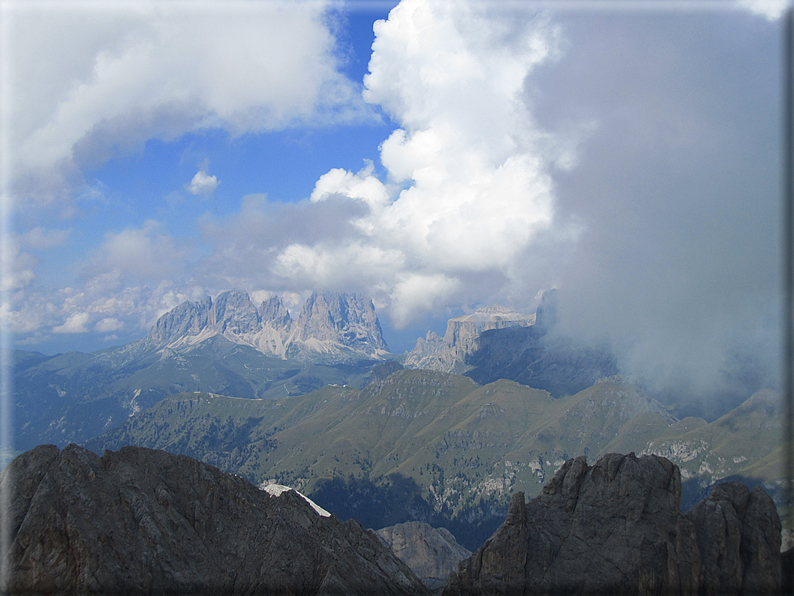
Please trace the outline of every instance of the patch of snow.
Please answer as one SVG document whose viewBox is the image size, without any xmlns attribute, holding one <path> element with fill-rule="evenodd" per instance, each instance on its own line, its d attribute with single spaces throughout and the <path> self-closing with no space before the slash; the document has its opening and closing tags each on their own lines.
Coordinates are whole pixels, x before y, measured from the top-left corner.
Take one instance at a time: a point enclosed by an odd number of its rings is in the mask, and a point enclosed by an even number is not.
<svg viewBox="0 0 794 596">
<path fill-rule="evenodd" d="M 266 491 L 272 496 L 278 497 L 284 492 L 294 490 L 293 488 L 278 484 L 272 483 L 264 484 L 259 489 Z M 315 503 L 310 499 L 298 491 L 294 491 L 300 496 L 322 517 L 330 517 L 330 513 Z"/>
</svg>

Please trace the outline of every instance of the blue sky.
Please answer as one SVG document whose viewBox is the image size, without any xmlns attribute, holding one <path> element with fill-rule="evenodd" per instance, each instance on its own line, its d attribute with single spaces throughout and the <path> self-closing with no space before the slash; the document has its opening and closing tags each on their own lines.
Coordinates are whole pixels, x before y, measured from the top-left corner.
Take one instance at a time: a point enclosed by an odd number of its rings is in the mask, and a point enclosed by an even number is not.
<svg viewBox="0 0 794 596">
<path fill-rule="evenodd" d="M 430 328 L 441 332 L 448 317 L 497 303 L 532 312 L 544 290 L 559 287 L 565 328 L 586 339 L 612 342 L 626 371 L 709 381 L 730 353 L 751 352 L 774 369 L 778 350 L 780 141 L 780 2 L 638 3 L 447 2 L 416 0 L 340 3 L 253 1 L 236 2 L 13 2 L 4 4 L 4 195 L 14 207 L 5 256 L 4 308 L 17 348 L 46 352 L 99 349 L 143 337 L 159 315 L 181 302 L 239 287 L 259 299 L 279 293 L 295 314 L 311 290 L 358 291 L 372 296 L 392 350 L 403 352 Z"/>
</svg>

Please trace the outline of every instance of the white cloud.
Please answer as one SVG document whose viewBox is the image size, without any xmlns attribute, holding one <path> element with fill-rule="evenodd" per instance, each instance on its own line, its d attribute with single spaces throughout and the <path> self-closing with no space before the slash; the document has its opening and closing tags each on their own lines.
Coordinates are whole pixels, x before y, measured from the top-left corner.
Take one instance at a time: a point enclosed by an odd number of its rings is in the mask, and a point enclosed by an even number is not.
<svg viewBox="0 0 794 596">
<path fill-rule="evenodd" d="M 315 186 L 310 198 L 311 202 L 317 202 L 325 199 L 334 194 L 339 194 L 364 201 L 373 208 L 387 204 L 390 198 L 388 188 L 379 180 L 373 176 L 374 164 L 369 160 L 366 167 L 356 174 L 340 168 L 336 168 L 321 176 Z"/>
<path fill-rule="evenodd" d="M 31 249 L 50 249 L 62 245 L 68 238 L 71 232 L 71 229 L 49 230 L 45 230 L 42 226 L 38 226 L 21 235 L 18 239 L 21 245 Z"/>
<path fill-rule="evenodd" d="M 395 277 L 404 267 L 404 255 L 398 250 L 388 250 L 357 242 L 351 242 L 340 246 L 319 244 L 312 246 L 301 244 L 292 244 L 279 254 L 273 266 L 273 273 L 288 279 L 298 287 L 337 289 L 341 290 L 359 287 L 377 287 L 385 282 L 387 286 L 393 284 Z"/>
<path fill-rule="evenodd" d="M 14 125 L 7 131 L 17 192 L 21 198 L 36 196 L 50 200 L 79 177 L 82 166 L 100 163 L 118 151 L 130 150 L 151 138 L 171 139 L 189 131 L 218 126 L 234 134 L 282 128 L 298 124 L 373 118 L 352 83 L 338 72 L 335 40 L 323 18 L 326 7 L 323 2 L 296 3 L 276 0 L 240 3 L 211 2 L 202 4 L 154 2 L 118 3 L 18 3 L 8 12 L 9 86 L 12 92 L 7 122 Z"/>
<path fill-rule="evenodd" d="M 198 194 L 208 195 L 212 194 L 219 184 L 216 176 L 209 176 L 205 171 L 201 170 L 193 177 L 189 185 L 185 185 L 187 190 L 194 195 L 200 195 Z"/>
<path fill-rule="evenodd" d="M 556 59 L 560 34 L 544 17 L 490 10 L 485 3 L 428 3 L 406 0 L 393 10 L 388 21 L 379 22 L 365 92 L 366 102 L 384 107 L 401 127 L 383 142 L 380 156 L 388 174 L 381 180 L 371 162 L 358 172 L 335 168 L 319 178 L 309 201 L 295 206 L 271 205 L 262 197 L 245 197 L 240 213 L 223 221 L 208 214 L 202 224 L 202 239 L 210 249 L 190 270 L 199 294 L 231 287 L 302 295 L 310 289 L 367 290 L 402 325 L 449 300 L 472 301 L 496 299 L 508 292 L 516 262 L 554 217 L 553 189 L 542 145 L 546 142 L 522 99 L 525 82 L 537 66 Z M 328 117 L 345 119 L 373 113 L 336 69 L 333 38 L 320 18 L 322 5 L 302 5 L 300 10 L 282 10 L 279 3 L 250 3 L 225 20 L 212 12 L 184 11 L 184 5 L 147 5 L 86 15 L 62 10 L 47 18 L 32 11 L 17 14 L 19 36 L 43 24 L 18 51 L 14 64 L 33 66 L 31 52 L 47 44 L 60 69 L 48 64 L 14 88 L 31 102 L 11 139 L 20 146 L 18 168 L 30 172 L 53 168 L 62 176 L 74 168 L 153 137 L 170 138 L 201 127 L 220 126 L 235 133 L 277 128 Z M 200 297 L 187 291 L 186 260 L 193 254 L 153 219 L 143 225 L 109 233 L 81 267 L 83 288 L 53 295 L 29 293 L 24 308 L 46 314 L 31 318 L 30 334 L 67 326 L 61 322 L 88 312 L 101 333 L 142 329 L 184 299 Z M 218 183 L 203 164 L 186 189 L 195 194 L 211 193 Z M 55 245 L 57 233 L 40 231 L 29 233 L 30 243 Z M 486 285 L 480 282 L 491 268 L 498 271 Z"/>
<path fill-rule="evenodd" d="M 40 262 L 38 258 L 32 254 L 20 249 L 25 248 L 35 251 L 52 249 L 63 244 L 72 230 L 46 230 L 40 225 L 23 234 L 9 235 L 5 240 L 4 249 L 1 253 L 3 276 L 0 282 L 0 291 L 8 291 L 21 290 L 31 285 L 37 278 L 34 269 Z"/>
<path fill-rule="evenodd" d="M 29 253 L 21 251 L 19 238 L 15 239 L 9 236 L 5 240 L 4 249 L 0 255 L 2 266 L 3 275 L 0 281 L 0 291 L 4 291 L 19 290 L 29 285 L 35 280 L 36 276 L 33 269 L 38 263 L 38 259 Z"/>
<path fill-rule="evenodd" d="M 737 3 L 741 8 L 748 10 L 754 14 L 765 17 L 768 21 L 775 21 L 781 18 L 788 7 L 790 3 L 786 0 L 738 0 Z"/>
<path fill-rule="evenodd" d="M 63 325 L 57 326 L 52 329 L 53 333 L 64 334 L 84 333 L 88 332 L 87 324 L 90 317 L 88 313 L 80 312 L 70 316 Z"/>
<path fill-rule="evenodd" d="M 311 196 L 313 203 L 338 194 L 365 203 L 369 211 L 351 221 L 364 237 L 354 242 L 335 245 L 296 243 L 282 250 L 275 262 L 279 276 L 305 283 L 361 283 L 362 277 L 388 295 L 393 319 L 403 325 L 452 292 L 493 297 L 506 288 L 469 288 L 461 281 L 472 274 L 495 269 L 504 273 L 508 284 L 517 261 L 540 232 L 551 225 L 554 214 L 554 190 L 543 150 L 550 136 L 538 129 L 522 99 L 525 82 L 535 67 L 558 57 L 559 31 L 544 18 L 522 11 L 517 15 L 479 3 L 428 3 L 417 0 L 405 0 L 390 13 L 388 21 L 377 21 L 369 74 L 365 78 L 365 100 L 381 105 L 401 126 L 381 145 L 381 159 L 390 179 L 386 185 L 375 175 L 372 163 L 357 173 L 333 168 L 319 179 Z"/>
<path fill-rule="evenodd" d="M 432 311 L 446 304 L 449 299 L 453 297 L 460 287 L 460 282 L 456 279 L 448 277 L 442 274 L 422 275 L 408 273 L 400 275 L 392 293 L 393 306 L 390 315 L 396 326 L 400 327 L 406 324 L 416 317 Z"/>
<path fill-rule="evenodd" d="M 100 320 L 95 326 L 95 330 L 101 333 L 107 333 L 120 330 L 124 327 L 124 323 L 116 318 L 114 317 L 107 317 Z"/>
<path fill-rule="evenodd" d="M 102 245 L 94 251 L 93 256 L 83 268 L 83 275 L 88 278 L 90 284 L 117 286 L 123 279 L 136 279 L 157 280 L 170 279 L 181 269 L 186 251 L 179 247 L 175 239 L 163 231 L 160 222 L 148 219 L 141 228 L 129 228 L 116 233 L 107 233 Z"/>
<path fill-rule="evenodd" d="M 201 300 L 206 294 L 203 288 L 193 285 L 176 286 L 172 283 L 163 282 L 152 288 L 145 286 L 122 286 L 104 281 L 88 282 L 83 289 L 65 288 L 52 292 L 27 292 L 23 301 L 2 305 L 2 311 L 8 319 L 17 344 L 34 346 L 50 339 L 49 333 L 63 334 L 70 333 L 111 333 L 119 337 L 123 330 L 126 341 L 140 337 L 149 331 L 159 316 L 186 300 Z M 89 325 L 90 320 L 97 320 L 97 324 Z"/>
</svg>

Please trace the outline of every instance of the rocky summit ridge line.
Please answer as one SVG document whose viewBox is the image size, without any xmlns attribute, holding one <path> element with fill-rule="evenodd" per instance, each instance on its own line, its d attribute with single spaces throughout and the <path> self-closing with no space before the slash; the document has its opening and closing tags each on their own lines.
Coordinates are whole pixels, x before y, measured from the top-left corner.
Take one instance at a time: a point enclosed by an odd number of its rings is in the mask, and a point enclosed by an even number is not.
<svg viewBox="0 0 794 596">
<path fill-rule="evenodd" d="M 525 504 L 523 492 L 514 493 L 505 522 L 475 554 L 461 563 L 443 592 L 444 596 L 533 595 L 713 595 L 769 595 L 781 593 L 780 522 L 772 499 L 758 487 L 750 491 L 745 485 L 730 482 L 716 486 L 709 497 L 685 514 L 680 511 L 681 483 L 679 468 L 661 456 L 610 453 L 590 467 L 583 456 L 568 460 L 538 496 Z"/>
<path fill-rule="evenodd" d="M 275 295 L 256 306 L 245 291 L 231 290 L 219 294 L 214 300 L 208 297 L 200 301 L 186 301 L 160 317 L 148 335 L 140 341 L 139 347 L 146 349 L 180 351 L 219 335 L 237 344 L 251 346 L 265 355 L 302 362 L 317 362 L 332 363 L 381 358 L 389 353 L 372 301 L 358 294 L 338 293 L 312 293 L 304 305 L 298 318 L 293 320 L 280 298 Z"/>
<path fill-rule="evenodd" d="M 342 523 L 335 516 L 323 517 L 298 493 L 288 490 L 275 497 L 237 477 L 187 457 L 134 446 L 99 456 L 72 444 L 61 451 L 46 444 L 20 455 L 1 473 L 0 481 L 10 497 L 6 513 L 11 542 L 9 551 L 0 553 L 10 565 L 4 594 L 163 594 L 428 595 L 425 585 L 374 534 L 353 521 Z M 523 492 L 514 493 L 505 521 L 475 554 L 461 562 L 446 584 L 444 596 L 533 594 L 730 596 L 781 594 L 780 522 L 771 498 L 758 488 L 751 491 L 739 483 L 723 483 L 685 515 L 680 510 L 681 482 L 679 468 L 661 456 L 608 453 L 591 467 L 583 456 L 568 460 L 538 496 L 525 504 Z M 453 540 L 442 549 L 429 545 L 419 557 L 403 553 L 420 571 L 428 554 L 454 546 Z M 407 546 L 408 533 L 389 531 L 393 547 Z"/>
<path fill-rule="evenodd" d="M 481 308 L 470 314 L 452 318 L 448 321 L 446 331 L 443 337 L 429 330 L 425 338 L 418 338 L 414 349 L 406 353 L 404 363 L 407 368 L 419 368 L 461 374 L 469 369 L 468 358 L 480 348 L 480 337 L 483 332 L 496 329 L 504 329 L 517 326 L 524 327 L 534 325 L 536 320 L 536 314 L 525 315 L 503 307 L 496 306 Z"/>
<path fill-rule="evenodd" d="M 244 480 L 187 457 L 132 446 L 100 457 L 73 444 L 60 451 L 53 445 L 43 445 L 18 456 L 0 475 L 0 481 L 9 494 L 8 523 L 11 536 L 10 552 L 0 553 L 10 565 L 9 581 L 0 591 L 9 594 L 88 594 L 327 595 L 429 595 L 411 570 L 388 550 L 375 535 L 355 522 L 320 516 L 303 497 L 291 489 L 275 497 Z"/>
</svg>

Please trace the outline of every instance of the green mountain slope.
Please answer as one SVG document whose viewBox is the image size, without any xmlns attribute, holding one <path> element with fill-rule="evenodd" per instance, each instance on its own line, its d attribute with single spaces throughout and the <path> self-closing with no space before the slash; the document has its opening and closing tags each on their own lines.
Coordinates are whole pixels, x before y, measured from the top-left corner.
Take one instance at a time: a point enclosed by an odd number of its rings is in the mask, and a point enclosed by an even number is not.
<svg viewBox="0 0 794 596">
<path fill-rule="evenodd" d="M 763 390 L 757 392 L 739 406 L 708 425 L 701 419 L 685 419 L 650 440 L 644 452 L 657 454 L 666 457 L 679 466 L 683 480 L 696 478 L 703 487 L 719 479 L 734 475 L 756 475 L 765 480 L 773 481 L 783 478 L 782 469 L 776 470 L 775 458 L 765 461 L 782 445 L 782 414 L 779 396 L 773 390 Z"/>
<path fill-rule="evenodd" d="M 75 352 L 44 358 L 28 353 L 16 353 L 20 366 L 15 367 L 14 385 L 15 423 L 15 442 L 18 449 L 27 449 L 44 442 L 62 446 L 70 442 L 82 443 L 124 423 L 133 414 L 149 408 L 169 395 L 181 392 L 201 391 L 248 398 L 280 398 L 308 393 L 328 384 L 363 384 L 372 362 L 359 365 L 305 365 L 266 356 L 248 346 L 235 344 L 219 335 L 180 353 L 172 351 L 127 354 L 124 347 L 87 354 Z"/>
<path fill-rule="evenodd" d="M 554 400 L 545 392 L 504 380 L 480 387 L 466 377 L 422 370 L 404 370 L 361 389 L 329 386 L 304 396 L 277 400 L 245 400 L 206 394 L 182 394 L 169 397 L 146 412 L 138 413 L 120 428 L 88 443 L 93 450 L 114 449 L 129 443 L 188 454 L 258 482 L 274 479 L 312 494 L 323 482 L 335 478 L 363 478 L 377 483 L 400 478 L 414 483 L 436 511 L 459 512 L 485 499 L 502 497 L 517 489 L 534 495 L 566 459 L 584 453 L 594 458 L 615 447 L 634 452 L 644 448 L 650 436 L 674 422 L 666 411 L 638 388 L 619 379 L 606 380 L 569 398 Z"/>
<path fill-rule="evenodd" d="M 147 410 L 138 412 L 119 428 L 86 443 L 97 452 L 132 444 L 187 454 L 258 483 L 274 481 L 300 489 L 325 508 L 344 518 L 354 517 L 369 527 L 381 527 L 412 519 L 446 526 L 468 547 L 477 548 L 504 518 L 508 495 L 519 490 L 535 496 L 567 459 L 584 454 L 592 461 L 609 452 L 658 453 L 680 465 L 688 499 L 719 478 L 730 476 L 773 489 L 782 476 L 777 396 L 772 391 L 759 392 L 740 407 L 710 424 L 697 417 L 676 421 L 663 406 L 633 384 L 616 377 L 605 379 L 570 397 L 553 400 L 549 394 L 505 379 L 481 387 L 467 377 L 424 370 L 401 370 L 362 389 L 331 385 L 305 395 L 281 399 L 247 399 L 195 392 L 172 395 Z"/>
</svg>

